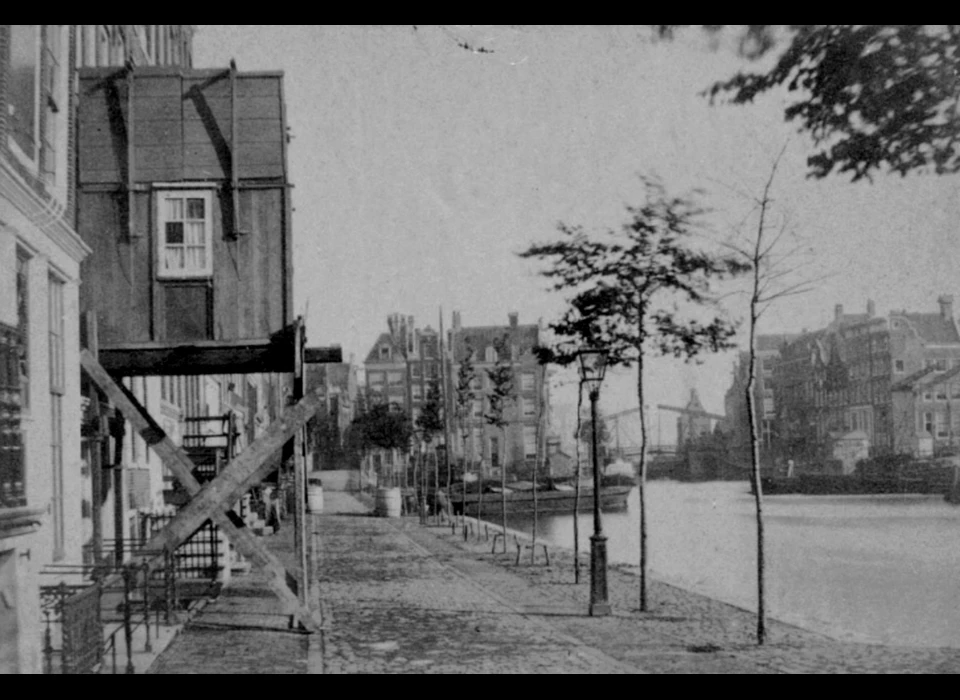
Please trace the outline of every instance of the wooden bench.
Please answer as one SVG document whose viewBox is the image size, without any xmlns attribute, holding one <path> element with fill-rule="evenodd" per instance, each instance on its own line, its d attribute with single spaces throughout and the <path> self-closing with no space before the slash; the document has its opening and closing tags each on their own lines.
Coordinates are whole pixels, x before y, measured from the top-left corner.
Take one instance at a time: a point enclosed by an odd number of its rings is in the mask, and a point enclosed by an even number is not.
<svg viewBox="0 0 960 700">
<path fill-rule="evenodd" d="M 521 543 L 515 535 L 514 540 L 517 550 L 516 565 L 520 565 L 521 554 L 524 549 L 529 549 L 531 552 L 531 563 L 535 563 L 536 557 L 536 548 L 542 548 L 545 559 L 545 565 L 548 566 L 550 565 L 548 548 L 546 544 L 542 542 L 532 543 Z"/>
</svg>

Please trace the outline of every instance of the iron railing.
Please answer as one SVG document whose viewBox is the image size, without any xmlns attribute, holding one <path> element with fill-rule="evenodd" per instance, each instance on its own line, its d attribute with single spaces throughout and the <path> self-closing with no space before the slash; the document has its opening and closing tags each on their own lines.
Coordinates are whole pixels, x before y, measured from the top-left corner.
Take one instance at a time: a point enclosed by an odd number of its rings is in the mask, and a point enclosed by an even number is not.
<svg viewBox="0 0 960 700">
<path fill-rule="evenodd" d="M 177 623 L 176 609 L 180 607 L 173 556 L 164 552 L 143 552 L 138 553 L 162 560 L 161 564 L 151 569 L 146 560 L 141 564 L 127 563 L 118 568 L 103 563 L 96 565 L 49 565 L 41 573 L 75 581 L 40 586 L 41 608 L 44 619 L 44 672 L 49 673 L 79 674 L 86 673 L 118 673 L 122 663 L 124 673 L 135 673 L 133 661 L 135 633 L 142 629 L 143 651 L 149 652 L 162 624 L 168 625 Z M 126 662 L 118 661 L 118 655 L 126 656 Z"/>
</svg>

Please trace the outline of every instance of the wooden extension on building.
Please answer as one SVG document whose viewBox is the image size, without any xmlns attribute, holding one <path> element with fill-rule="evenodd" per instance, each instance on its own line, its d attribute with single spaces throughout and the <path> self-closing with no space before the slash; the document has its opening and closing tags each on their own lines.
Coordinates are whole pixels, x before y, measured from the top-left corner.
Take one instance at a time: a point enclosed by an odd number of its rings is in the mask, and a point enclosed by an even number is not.
<svg viewBox="0 0 960 700">
<path fill-rule="evenodd" d="M 167 66 L 130 69 L 84 69 L 80 70 L 78 112 L 78 232 L 93 249 L 82 270 L 81 306 L 97 313 L 100 338 L 100 363 L 115 375 L 172 375 L 245 372 L 290 372 L 293 367 L 291 226 L 282 73 L 239 73 L 235 70 L 184 70 Z"/>
</svg>

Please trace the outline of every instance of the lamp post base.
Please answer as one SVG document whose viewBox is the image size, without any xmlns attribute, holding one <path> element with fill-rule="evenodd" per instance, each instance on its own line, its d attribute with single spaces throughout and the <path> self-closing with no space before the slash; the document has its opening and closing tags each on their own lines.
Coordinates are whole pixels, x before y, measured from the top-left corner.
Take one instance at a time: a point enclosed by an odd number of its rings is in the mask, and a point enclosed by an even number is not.
<svg viewBox="0 0 960 700">
<path fill-rule="evenodd" d="M 591 547 L 591 568 L 589 616 L 605 616 L 611 614 L 611 608 L 608 601 L 607 576 L 607 538 L 601 534 L 596 534 L 590 537 Z"/>
</svg>

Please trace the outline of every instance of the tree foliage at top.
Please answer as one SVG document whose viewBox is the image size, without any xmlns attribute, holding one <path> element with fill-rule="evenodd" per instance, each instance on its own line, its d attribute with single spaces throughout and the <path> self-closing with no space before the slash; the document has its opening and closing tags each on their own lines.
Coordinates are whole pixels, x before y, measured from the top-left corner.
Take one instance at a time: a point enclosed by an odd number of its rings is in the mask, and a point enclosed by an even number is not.
<svg viewBox="0 0 960 700">
<path fill-rule="evenodd" d="M 491 386 L 488 396 L 488 411 L 483 415 L 487 424 L 502 429 L 508 424 L 505 416 L 507 404 L 513 399 L 515 392 L 513 370 L 509 361 L 510 353 L 505 339 L 501 338 L 494 341 L 494 346 L 497 352 L 497 360 L 493 367 L 485 369 Z"/>
<path fill-rule="evenodd" d="M 442 396 L 438 379 L 432 379 L 429 384 L 426 399 L 416 420 L 416 426 L 421 432 L 424 441 L 429 443 L 437 435 L 443 432 L 444 426 Z"/>
<path fill-rule="evenodd" d="M 607 365 L 631 366 L 644 352 L 690 359 L 703 350 L 718 351 L 732 346 L 730 339 L 736 330 L 734 325 L 719 315 L 707 322 L 681 314 L 676 305 L 677 300 L 701 308 L 710 302 L 709 281 L 745 272 L 750 268 L 735 258 L 698 251 L 692 242 L 704 210 L 696 204 L 692 196 L 670 197 L 657 179 L 641 178 L 647 201 L 638 207 L 627 206 L 629 220 L 618 230 L 608 230 L 605 241 L 589 237 L 581 226 L 558 225 L 561 240 L 529 246 L 519 257 L 539 259 L 547 264 L 540 274 L 550 280 L 552 290 L 570 294 L 569 307 L 559 321 L 550 324 L 551 329 L 562 341 L 550 347 L 543 346 L 533 349 L 539 360 L 567 366 L 576 360 L 579 346 L 594 346 L 606 351 Z"/>
<path fill-rule="evenodd" d="M 912 172 L 956 173 L 960 166 L 960 25 L 791 25 L 789 43 L 770 71 L 744 71 L 707 89 L 711 101 L 722 100 L 741 105 L 780 85 L 799 97 L 785 108 L 785 116 L 811 135 L 818 150 L 808 158 L 809 175 L 820 179 L 834 172 L 849 174 L 852 180 L 871 179 L 872 173 L 883 170 L 903 175 Z M 772 25 L 752 25 L 753 35 L 762 38 L 757 56 L 774 47 Z M 716 31 L 719 25 L 707 28 Z"/>
<path fill-rule="evenodd" d="M 350 446 L 361 451 L 373 449 L 407 449 L 412 433 L 412 428 L 409 418 L 400 406 L 393 404 L 378 403 L 356 416 L 349 427 L 347 437 Z"/>
<path fill-rule="evenodd" d="M 591 346 L 605 351 L 608 365 L 637 366 L 637 394 L 641 427 L 641 450 L 639 468 L 640 530 L 640 610 L 647 610 L 646 559 L 645 456 L 647 442 L 644 412 L 644 360 L 646 354 L 667 355 L 691 360 L 705 350 L 716 351 L 731 347 L 736 326 L 719 315 L 708 321 L 681 312 L 679 303 L 701 310 L 710 305 L 710 281 L 746 272 L 750 267 L 734 257 L 716 255 L 698 250 L 693 241 L 703 211 L 692 196 L 670 197 L 660 183 L 654 179 L 644 178 L 646 200 L 640 207 L 628 207 L 629 219 L 619 230 L 608 230 L 605 240 L 590 238 L 581 227 L 559 224 L 560 241 L 532 245 L 519 256 L 538 259 L 547 265 L 540 273 L 552 282 L 552 289 L 569 295 L 567 312 L 549 327 L 564 341 L 535 349 L 538 360 L 563 365 L 576 361 L 579 347 Z"/>
<path fill-rule="evenodd" d="M 454 408 L 456 421 L 462 433 L 466 436 L 467 421 L 471 413 L 476 394 L 473 387 L 475 375 L 475 370 L 472 359 L 474 352 L 467 346 L 465 355 L 458 369 L 456 383 Z"/>
</svg>

